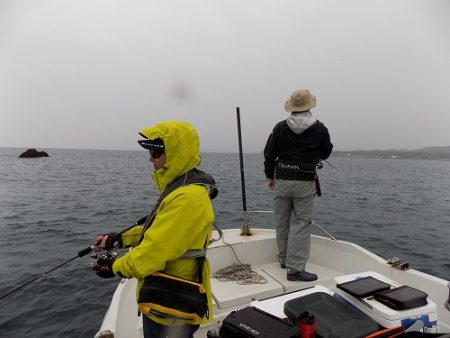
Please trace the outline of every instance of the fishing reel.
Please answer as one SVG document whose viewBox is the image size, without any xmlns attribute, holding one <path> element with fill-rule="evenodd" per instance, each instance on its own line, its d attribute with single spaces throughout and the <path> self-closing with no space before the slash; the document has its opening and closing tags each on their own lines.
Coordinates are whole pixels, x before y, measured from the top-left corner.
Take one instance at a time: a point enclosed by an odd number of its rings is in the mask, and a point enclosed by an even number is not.
<svg viewBox="0 0 450 338">
<path fill-rule="evenodd" d="M 91 254 L 91 267 L 95 270 L 98 266 L 98 260 L 101 259 L 102 261 L 106 261 L 112 259 L 114 259 L 118 254 L 117 252 L 113 251 L 102 251 L 100 252 L 95 252 Z"/>
<path fill-rule="evenodd" d="M 118 255 L 117 252 L 113 251 L 100 251 L 102 252 L 92 254 L 91 257 L 91 258 L 96 259 L 101 259 L 106 260 L 111 258 L 115 258 Z"/>
</svg>

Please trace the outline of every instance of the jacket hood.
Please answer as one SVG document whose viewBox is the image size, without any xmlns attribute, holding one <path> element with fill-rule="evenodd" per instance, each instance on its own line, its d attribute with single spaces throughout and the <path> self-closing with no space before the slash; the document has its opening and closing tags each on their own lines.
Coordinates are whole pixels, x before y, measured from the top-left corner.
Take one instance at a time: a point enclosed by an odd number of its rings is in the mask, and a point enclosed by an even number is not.
<svg viewBox="0 0 450 338">
<path fill-rule="evenodd" d="M 289 127 L 294 133 L 298 135 L 302 134 L 305 130 L 314 124 L 317 120 L 317 119 L 313 117 L 310 111 L 303 111 L 305 112 L 301 112 L 291 113 L 291 114 L 286 120 L 287 123 Z"/>
<path fill-rule="evenodd" d="M 175 121 L 165 121 L 148 128 L 142 130 L 138 133 L 151 140 L 158 138 L 162 139 L 164 143 L 166 162 L 164 166 L 158 170 L 154 171 L 151 175 L 153 182 L 161 194 L 166 188 L 168 184 L 178 177 L 193 169 L 200 164 L 201 160 L 200 155 L 200 142 L 197 132 L 193 126 L 187 122 Z"/>
</svg>

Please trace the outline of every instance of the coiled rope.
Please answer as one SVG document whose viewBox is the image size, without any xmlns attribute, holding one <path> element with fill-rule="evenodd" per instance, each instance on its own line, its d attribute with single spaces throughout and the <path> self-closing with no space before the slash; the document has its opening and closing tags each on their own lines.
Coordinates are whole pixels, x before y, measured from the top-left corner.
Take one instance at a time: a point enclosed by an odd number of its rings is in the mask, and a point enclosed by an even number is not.
<svg viewBox="0 0 450 338">
<path fill-rule="evenodd" d="M 243 264 L 233 263 L 233 264 L 220 270 L 213 274 L 213 277 L 217 279 L 222 282 L 229 281 L 236 281 L 239 285 L 256 284 L 263 284 L 267 283 L 266 278 L 262 276 L 253 270 L 252 269 L 250 264 Z"/>
<path fill-rule="evenodd" d="M 212 275 L 212 277 L 217 279 L 222 282 L 229 281 L 236 281 L 239 285 L 256 284 L 263 284 L 267 283 L 267 279 L 256 272 L 252 269 L 250 264 L 243 264 L 239 259 L 232 245 L 226 242 L 223 233 L 220 233 L 221 237 L 224 244 L 230 247 L 238 263 L 234 263 L 229 266 L 219 270 Z"/>
</svg>

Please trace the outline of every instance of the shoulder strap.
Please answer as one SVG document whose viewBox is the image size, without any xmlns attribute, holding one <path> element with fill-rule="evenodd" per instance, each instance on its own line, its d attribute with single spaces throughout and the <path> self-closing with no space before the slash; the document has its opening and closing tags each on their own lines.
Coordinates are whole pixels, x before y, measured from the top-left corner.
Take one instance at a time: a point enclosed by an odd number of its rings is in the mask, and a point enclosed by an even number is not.
<svg viewBox="0 0 450 338">
<path fill-rule="evenodd" d="M 196 258 L 198 265 L 199 269 L 198 270 L 197 282 L 200 284 L 202 284 L 203 280 L 203 269 L 206 257 L 206 249 L 208 242 L 206 237 L 204 245 L 204 255 Z"/>
<path fill-rule="evenodd" d="M 146 219 L 139 239 L 138 244 L 143 240 L 145 232 L 150 227 L 154 220 L 158 209 L 165 197 L 178 188 L 187 185 L 191 184 L 195 184 L 204 185 L 208 189 L 210 198 L 213 199 L 217 196 L 218 190 L 215 184 L 216 182 L 212 176 L 195 168 L 189 171 L 175 179 L 169 184 L 160 196 L 157 201 L 155 205 L 149 214 Z"/>
<path fill-rule="evenodd" d="M 139 239 L 138 244 L 142 242 L 145 232 L 150 228 L 156 217 L 157 210 L 165 197 L 178 188 L 186 185 L 193 184 L 204 185 L 208 190 L 210 199 L 214 199 L 218 193 L 214 178 L 210 175 L 197 169 L 194 169 L 190 171 L 172 181 L 160 196 L 155 205 L 149 214 L 145 219 L 145 222 Z M 199 268 L 197 281 L 201 284 L 203 280 L 203 270 L 206 254 L 206 247 L 216 239 L 209 242 L 205 241 L 204 248 L 201 250 L 189 250 L 178 259 L 192 258 L 196 258 Z M 222 231 L 214 224 L 220 235 L 219 240 L 222 236 Z M 144 222 L 144 218 L 138 221 L 140 223 Z"/>
<path fill-rule="evenodd" d="M 186 180 L 188 173 L 185 173 L 184 175 L 177 178 L 168 185 L 166 189 L 162 192 L 155 205 L 147 217 L 142 230 L 138 243 L 139 245 L 143 239 L 145 231 L 150 227 L 154 220 L 158 209 L 165 197 L 178 188 L 184 185 L 185 185 Z"/>
</svg>

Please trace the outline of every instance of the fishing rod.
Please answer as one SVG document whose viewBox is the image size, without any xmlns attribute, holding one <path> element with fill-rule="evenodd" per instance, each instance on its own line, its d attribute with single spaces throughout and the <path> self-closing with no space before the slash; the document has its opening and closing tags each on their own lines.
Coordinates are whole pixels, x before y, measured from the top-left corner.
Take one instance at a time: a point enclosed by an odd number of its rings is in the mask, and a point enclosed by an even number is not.
<svg viewBox="0 0 450 338">
<path fill-rule="evenodd" d="M 338 169 L 327 160 L 322 160 L 324 161 L 334 169 L 339 172 L 341 171 Z"/>
<path fill-rule="evenodd" d="M 0 295 L 0 300 L 4 299 L 5 298 L 11 294 L 19 290 L 37 280 L 44 277 L 53 271 L 63 266 L 76 259 L 76 258 L 80 258 L 91 252 L 92 248 L 90 246 L 80 251 L 79 251 L 77 255 L 64 262 L 53 268 L 41 274 L 26 282 L 7 293 L 1 296 Z"/>
<path fill-rule="evenodd" d="M 43 273 L 38 275 L 30 280 L 20 285 L 7 293 L 0 296 L 0 300 L 1 300 L 30 284 L 39 279 L 45 277 L 52 272 L 69 263 L 77 258 L 81 258 L 88 254 L 93 250 L 91 245 L 88 247 L 79 251 L 76 256 L 73 257 Z M 139 220 L 134 224 L 118 233 L 117 236 L 119 236 L 125 232 L 135 227 L 136 226 L 144 224 L 147 219 L 147 215 Z M 97 242 L 95 246 L 99 247 L 101 246 Z"/>
</svg>

